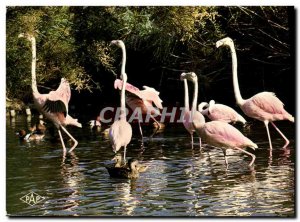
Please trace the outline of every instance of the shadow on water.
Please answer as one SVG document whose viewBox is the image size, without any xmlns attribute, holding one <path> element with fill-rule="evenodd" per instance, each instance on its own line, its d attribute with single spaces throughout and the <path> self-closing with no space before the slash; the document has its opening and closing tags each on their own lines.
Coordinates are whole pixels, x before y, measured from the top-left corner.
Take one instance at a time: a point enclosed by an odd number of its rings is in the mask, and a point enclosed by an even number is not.
<svg viewBox="0 0 300 222">
<path fill-rule="evenodd" d="M 79 142 L 78 147 L 64 159 L 60 142 L 52 139 L 48 134 L 43 141 L 29 143 L 20 141 L 14 133 L 19 129 L 28 127 L 33 120 L 29 120 L 19 115 L 15 120 L 7 120 L 7 214 L 12 215 L 79 216 L 251 216 L 272 216 L 291 217 L 295 215 L 294 177 L 295 155 L 295 136 L 294 125 L 286 122 L 279 122 L 278 126 L 290 140 L 290 144 L 286 149 L 282 149 L 284 142 L 275 130 L 271 129 L 271 135 L 273 143 L 273 151 L 271 156 L 266 132 L 262 123 L 254 122 L 249 130 L 237 126 L 244 134 L 258 144 L 259 148 L 254 151 L 248 150 L 256 155 L 256 160 L 252 169 L 247 166 L 251 160 L 248 156 L 236 151 L 227 152 L 229 165 L 227 171 L 222 151 L 204 146 L 204 152 L 200 153 L 198 143 L 191 149 L 190 138 L 182 125 L 167 125 L 165 129 L 149 139 L 153 129 L 148 128 L 145 133 L 144 144 L 142 149 L 138 129 L 134 126 L 134 136 L 128 147 L 127 157 L 138 157 L 141 162 L 149 167 L 147 171 L 141 174 L 137 180 L 117 179 L 110 178 L 104 166 L 111 163 L 111 159 L 114 155 L 106 134 L 99 131 L 91 131 L 87 126 L 81 129 L 69 128 L 73 135 Z M 31 191 L 46 198 L 38 204 L 30 206 L 19 199 Z"/>
</svg>

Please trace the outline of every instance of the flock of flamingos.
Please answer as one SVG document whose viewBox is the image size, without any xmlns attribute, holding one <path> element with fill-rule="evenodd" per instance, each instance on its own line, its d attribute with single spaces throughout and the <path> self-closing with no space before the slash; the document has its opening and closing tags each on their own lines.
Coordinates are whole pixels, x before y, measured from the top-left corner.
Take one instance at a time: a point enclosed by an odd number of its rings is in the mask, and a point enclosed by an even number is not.
<svg viewBox="0 0 300 222">
<path fill-rule="evenodd" d="M 191 141 L 193 145 L 193 135 L 194 131 L 198 135 L 200 144 L 200 151 L 202 146 L 201 140 L 203 139 L 208 145 L 215 147 L 222 148 L 226 164 L 228 166 L 226 154 L 226 149 L 236 149 L 252 157 L 249 167 L 255 162 L 255 155 L 245 150 L 246 146 L 255 150 L 258 146 L 229 123 L 238 121 L 244 123 L 246 122 L 244 118 L 231 108 L 221 104 L 217 104 L 212 100 L 208 103 L 200 103 L 197 111 L 198 83 L 197 75 L 192 72 L 187 73 L 182 73 L 180 77 L 184 84 L 185 101 L 184 116 L 184 126 L 191 136 Z M 139 177 L 139 172 L 143 172 L 146 168 L 139 164 L 137 160 L 133 158 L 126 162 L 126 147 L 130 143 L 132 136 L 132 128 L 126 119 L 125 102 L 133 110 L 138 107 L 145 113 L 149 112 L 152 114 L 162 109 L 162 101 L 159 97 L 159 93 L 153 88 L 144 86 L 144 90 L 140 90 L 133 86 L 127 83 L 127 75 L 125 71 L 126 57 L 126 50 L 123 41 L 119 40 L 114 40 L 110 43 L 122 49 L 122 62 L 120 78 L 115 81 L 115 88 L 121 89 L 120 102 L 121 113 L 119 119 L 112 124 L 109 130 L 109 136 L 112 146 L 112 148 L 115 153 L 119 151 L 121 147 L 124 147 L 123 165 L 122 162 L 122 156 L 118 155 L 116 166 L 110 167 L 106 167 L 109 173 L 113 177 L 128 178 L 135 178 Z M 227 46 L 230 48 L 232 59 L 232 71 L 234 91 L 235 98 L 238 105 L 247 116 L 262 121 L 265 125 L 267 132 L 270 148 L 272 151 L 272 144 L 268 126 L 269 122 L 275 128 L 285 141 L 284 148 L 289 144 L 289 140 L 285 136 L 275 125 L 273 121 L 282 120 L 288 120 L 294 123 L 294 117 L 285 110 L 281 101 L 271 92 L 262 92 L 255 95 L 248 99 L 243 99 L 240 92 L 237 73 L 237 58 L 234 44 L 231 38 L 227 37 L 216 42 L 216 47 Z M 57 128 L 62 145 L 64 156 L 67 151 L 62 137 L 61 130 L 67 134 L 75 144 L 69 150 L 69 152 L 73 151 L 79 142 L 69 133 L 65 127 L 67 125 L 81 126 L 77 119 L 72 118 L 68 113 L 68 105 L 71 94 L 69 83 L 66 79 L 62 78 L 58 89 L 47 94 L 39 94 L 36 81 L 36 38 L 28 34 L 20 34 L 19 37 L 25 37 L 31 42 L 32 48 L 32 87 L 34 103 L 37 109 L 47 118 L 52 121 Z M 188 81 L 192 82 L 194 86 L 194 92 L 191 110 L 189 106 Z M 205 122 L 204 114 L 212 121 Z M 150 117 L 160 126 L 153 116 Z M 140 134 L 142 135 L 142 131 L 139 124 Z M 158 109 L 153 107 L 153 102 L 155 105 Z"/>
</svg>

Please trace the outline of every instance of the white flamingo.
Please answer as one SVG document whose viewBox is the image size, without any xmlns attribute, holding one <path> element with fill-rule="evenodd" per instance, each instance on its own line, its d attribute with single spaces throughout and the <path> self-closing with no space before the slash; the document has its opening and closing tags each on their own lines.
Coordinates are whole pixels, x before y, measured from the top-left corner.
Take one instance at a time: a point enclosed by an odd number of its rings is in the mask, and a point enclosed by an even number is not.
<svg viewBox="0 0 300 222">
<path fill-rule="evenodd" d="M 158 91 L 151 87 L 145 86 L 143 86 L 143 90 L 140 90 L 136 87 L 128 83 L 125 84 L 126 95 L 125 99 L 126 103 L 130 108 L 133 112 L 138 108 L 142 111 L 141 112 L 140 114 L 149 115 L 151 119 L 155 122 L 159 130 L 162 126 L 154 117 L 153 115 L 157 116 L 161 114 L 159 109 L 163 109 L 162 105 L 162 101 L 159 96 L 160 93 Z M 117 89 L 121 90 L 121 89 L 123 85 L 123 81 L 119 79 L 115 79 L 114 85 L 115 89 Z M 123 56 L 126 56 L 126 48 L 124 42 L 121 40 L 117 40 L 120 42 L 119 46 L 122 50 Z M 138 121 L 140 133 L 143 142 L 143 134 L 142 129 L 140 123 L 140 121 Z M 126 57 L 121 65 L 125 65 L 126 61 Z M 154 103 L 156 107 L 153 106 Z M 140 120 L 141 116 L 139 116 Z"/>
<path fill-rule="evenodd" d="M 126 53 L 123 49 L 122 52 L 122 60 L 121 75 L 121 79 L 123 80 L 122 84 L 121 93 L 121 103 L 120 118 L 113 123 L 109 130 L 109 137 L 112 144 L 113 151 L 116 153 L 123 145 L 124 149 L 124 161 L 126 164 L 126 148 L 130 141 L 131 141 L 132 135 L 132 129 L 131 125 L 127 122 L 126 118 L 125 101 L 125 87 L 127 80 L 127 76 L 125 72 L 126 54 Z M 123 42 L 120 40 L 114 40 L 110 43 L 121 48 L 125 47 Z"/>
</svg>

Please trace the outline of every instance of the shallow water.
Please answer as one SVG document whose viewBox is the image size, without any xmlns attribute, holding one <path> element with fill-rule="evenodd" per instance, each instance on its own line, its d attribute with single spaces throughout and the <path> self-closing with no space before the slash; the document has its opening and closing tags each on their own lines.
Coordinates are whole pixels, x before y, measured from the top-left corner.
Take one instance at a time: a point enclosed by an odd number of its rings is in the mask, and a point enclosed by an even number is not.
<svg viewBox="0 0 300 222">
<path fill-rule="evenodd" d="M 142 149 L 137 127 L 135 125 L 133 138 L 127 150 L 127 158 L 136 157 L 144 164 L 149 166 L 148 170 L 140 175 L 137 180 L 117 179 L 110 178 L 104 166 L 110 164 L 114 154 L 107 137 L 99 132 L 90 130 L 87 126 L 81 129 L 69 127 L 69 131 L 80 142 L 76 149 L 64 159 L 60 142 L 51 140 L 49 135 L 41 142 L 20 142 L 15 133 L 19 129 L 24 129 L 32 123 L 27 121 L 25 116 L 19 116 L 14 120 L 7 119 L 6 127 L 7 131 L 6 143 L 7 187 L 7 214 L 16 216 L 20 215 L 55 216 L 270 216 L 291 217 L 295 216 L 295 180 L 294 176 L 295 158 L 295 133 L 294 124 L 286 122 L 278 122 L 277 125 L 290 140 L 290 144 L 286 149 L 282 149 L 284 142 L 276 131 L 270 126 L 273 148 L 271 157 L 265 128 L 261 122 L 254 122 L 249 130 L 244 130 L 241 126 L 237 126 L 245 135 L 258 144 L 259 148 L 254 151 L 250 149 L 248 151 L 255 154 L 256 158 L 253 168 L 248 167 L 251 158 L 239 152 L 233 151 L 228 152 L 229 166 L 227 170 L 221 149 L 208 148 L 204 143 L 204 153 L 200 153 L 198 148 L 199 144 L 197 139 L 192 150 L 189 136 L 181 124 L 167 125 L 164 131 L 149 138 L 153 130 L 147 126 L 145 130 L 144 149 Z M 19 199 L 31 191 L 46 198 L 35 205 L 30 206 Z M 67 147 L 71 145 L 66 142 Z"/>
</svg>

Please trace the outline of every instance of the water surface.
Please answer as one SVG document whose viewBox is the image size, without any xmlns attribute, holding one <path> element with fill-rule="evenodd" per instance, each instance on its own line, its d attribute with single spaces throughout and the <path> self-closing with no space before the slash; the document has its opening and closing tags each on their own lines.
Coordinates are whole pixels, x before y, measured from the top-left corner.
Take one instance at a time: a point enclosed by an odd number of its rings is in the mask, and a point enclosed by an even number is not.
<svg viewBox="0 0 300 222">
<path fill-rule="evenodd" d="M 69 127 L 70 132 L 80 142 L 75 151 L 63 159 L 60 141 L 54 141 L 48 133 L 44 141 L 36 142 L 20 142 L 15 133 L 18 129 L 27 128 L 34 119 L 27 121 L 23 115 L 13 120 L 7 119 L 6 127 L 7 131 L 6 143 L 7 155 L 6 159 L 7 171 L 7 214 L 17 216 L 21 215 L 52 216 L 268 216 L 291 217 L 295 216 L 295 180 L 294 176 L 295 158 L 295 133 L 294 124 L 286 122 L 278 122 L 277 126 L 281 129 L 290 140 L 290 144 L 286 149 L 282 149 L 284 142 L 277 132 L 270 126 L 271 135 L 273 143 L 273 150 L 271 155 L 264 125 L 260 122 L 254 122 L 250 129 L 246 130 L 239 126 L 235 126 L 252 140 L 257 143 L 259 147 L 256 151 L 248 150 L 256 155 L 256 160 L 252 169 L 248 167 L 251 158 L 239 152 L 233 151 L 228 152 L 229 167 L 226 171 L 222 150 L 210 148 L 204 144 L 204 153 L 199 152 L 199 143 L 194 143 L 194 149 L 191 149 L 190 137 L 181 124 L 167 125 L 164 131 L 149 138 L 152 132 L 152 128 L 146 127 L 144 149 L 142 149 L 138 131 L 135 125 L 133 138 L 127 150 L 127 158 L 136 157 L 144 164 L 149 166 L 148 171 L 142 173 L 137 180 L 117 179 L 110 178 L 104 166 L 110 164 L 114 154 L 107 137 L 100 132 L 93 131 L 86 127 L 80 129 Z M 19 199 L 31 191 L 46 198 L 32 207 Z M 70 147 L 70 143 L 66 142 L 66 146 Z"/>
</svg>

